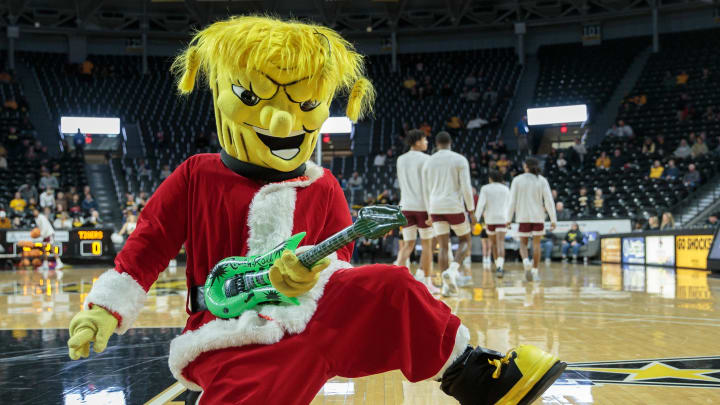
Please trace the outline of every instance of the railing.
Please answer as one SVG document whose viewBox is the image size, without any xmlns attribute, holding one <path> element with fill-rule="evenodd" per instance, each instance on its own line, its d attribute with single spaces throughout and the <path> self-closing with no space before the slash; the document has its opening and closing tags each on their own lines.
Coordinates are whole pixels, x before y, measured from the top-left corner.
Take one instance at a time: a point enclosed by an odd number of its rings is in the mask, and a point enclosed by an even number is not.
<svg viewBox="0 0 720 405">
<path fill-rule="evenodd" d="M 685 211 L 689 208 L 695 208 L 699 211 L 694 215 L 696 215 L 703 211 L 706 207 L 701 207 L 700 203 L 704 197 L 710 197 L 716 200 L 720 197 L 720 178 L 713 174 L 713 179 L 695 190 L 687 197 L 672 207 L 671 211 L 676 218 L 682 218 L 682 211 Z"/>
</svg>

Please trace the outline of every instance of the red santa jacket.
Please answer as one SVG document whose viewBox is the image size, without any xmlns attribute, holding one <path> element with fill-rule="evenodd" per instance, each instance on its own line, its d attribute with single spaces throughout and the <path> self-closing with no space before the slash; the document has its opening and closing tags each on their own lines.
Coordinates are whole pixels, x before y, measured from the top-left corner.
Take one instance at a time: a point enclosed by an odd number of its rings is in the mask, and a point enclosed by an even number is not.
<svg viewBox="0 0 720 405">
<path fill-rule="evenodd" d="M 303 231 L 308 232 L 301 245 L 315 245 L 351 224 L 349 210 L 342 189 L 330 172 L 308 161 L 304 176 L 287 181 L 267 184 L 243 177 L 226 167 L 218 154 L 203 154 L 193 156 L 180 165 L 160 186 L 142 211 L 136 228 L 115 260 L 115 269 L 109 270 L 99 277 L 85 301 L 85 306 L 99 305 L 113 312 L 120 320 L 116 333 L 123 334 L 130 328 L 143 306 L 147 291 L 184 243 L 187 255 L 187 287 L 203 285 L 210 270 L 219 260 L 231 256 L 246 256 L 262 253 L 273 248 L 294 234 Z M 279 341 L 284 335 L 302 332 L 315 311 L 318 301 L 329 278 L 336 269 L 351 267 L 348 263 L 352 253 L 352 244 L 342 248 L 332 255 L 330 267 L 324 271 L 315 287 L 299 298 L 301 306 L 265 306 L 244 313 L 239 318 L 226 320 L 217 318 L 208 311 L 191 313 L 183 333 L 171 342 L 169 364 L 174 376 L 189 388 L 199 390 L 198 386 L 182 377 L 181 370 L 202 352 L 253 343 L 268 344 Z"/>
</svg>

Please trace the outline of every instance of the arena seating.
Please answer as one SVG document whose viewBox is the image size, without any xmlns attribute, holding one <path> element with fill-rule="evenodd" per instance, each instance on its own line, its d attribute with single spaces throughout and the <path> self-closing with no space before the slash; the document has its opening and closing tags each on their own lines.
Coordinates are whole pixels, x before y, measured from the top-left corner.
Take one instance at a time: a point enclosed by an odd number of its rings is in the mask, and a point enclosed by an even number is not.
<svg viewBox="0 0 720 405">
<path fill-rule="evenodd" d="M 533 106 L 540 107 L 574 104 L 588 104 L 589 114 L 599 113 L 631 64 L 634 57 L 643 49 L 650 45 L 649 38 L 640 38 L 604 41 L 603 45 L 591 46 L 584 46 L 578 43 L 542 46 L 539 50 L 540 73 L 536 86 Z"/>
<path fill-rule="evenodd" d="M 457 116 L 466 124 L 469 120 L 479 117 L 489 121 L 495 116 L 499 123 L 505 118 L 521 72 L 516 56 L 511 48 L 496 49 L 453 52 L 398 55 L 398 72 L 392 72 L 390 55 L 368 57 L 369 74 L 378 91 L 372 137 L 369 156 L 340 157 L 333 159 L 332 169 L 335 174 L 341 173 L 348 179 L 354 170 L 362 174 L 366 181 L 364 190 L 348 194 L 348 200 L 358 204 L 366 198 L 365 193 L 375 195 L 386 189 L 393 189 L 395 178 L 395 162 L 388 162 L 382 167 L 373 167 L 373 158 L 378 153 L 383 153 L 392 148 L 396 156 L 404 151 L 401 135 L 405 129 L 416 128 L 427 122 L 433 134 L 446 129 L 455 137 L 454 148 L 459 151 L 472 152 L 480 150 L 488 141 L 497 138 L 499 127 L 491 124 L 480 129 L 448 129 L 445 124 L 452 116 Z M 431 78 L 432 94 L 421 98 L 412 95 L 403 85 L 403 81 L 412 76 L 421 87 L 426 77 Z M 474 87 L 481 94 L 480 100 L 473 102 L 464 100 L 460 95 Z M 498 93 L 496 101 L 483 98 L 484 92 L 490 88 Z M 465 85 L 465 79 L 472 74 L 479 80 L 475 85 Z M 439 91 L 446 83 L 452 91 L 448 96 L 440 95 Z M 417 63 L 422 63 L 422 71 L 417 70 Z"/>
<path fill-rule="evenodd" d="M 575 213 L 580 212 L 577 200 L 581 186 L 587 187 L 591 201 L 595 188 L 601 188 L 605 195 L 605 205 L 602 210 L 590 209 L 585 215 L 593 217 L 618 217 L 645 218 L 680 206 L 681 202 L 696 189 L 685 186 L 680 179 L 671 180 L 647 178 L 653 160 L 660 160 L 664 166 L 673 157 L 673 152 L 684 138 L 692 146 L 689 136 L 692 132 L 699 136 L 706 131 L 708 148 L 712 151 L 718 147 L 717 133 L 720 129 L 720 121 L 716 117 L 708 119 L 703 116 L 709 106 L 718 106 L 720 83 L 720 59 L 714 51 L 720 39 L 720 29 L 667 35 L 661 38 L 663 46 L 660 53 L 652 54 L 635 86 L 620 108 L 617 118 L 623 120 L 633 128 L 635 136 L 631 138 L 608 136 L 597 146 L 589 150 L 584 168 L 559 170 L 551 158 L 546 168 L 551 183 L 558 191 L 559 199 Z M 715 154 L 707 154 L 696 158 L 674 159 L 682 177 L 686 172 L 689 164 L 694 163 L 701 176 L 700 187 L 720 171 L 720 162 Z M 617 147 L 622 151 L 622 156 L 629 164 L 625 169 L 605 171 L 594 166 L 595 160 L 604 150 L 610 157 Z M 678 120 L 678 112 L 682 94 L 689 95 L 691 114 L 687 119 Z M 655 144 L 655 153 L 642 153 L 642 145 L 647 137 Z M 676 76 L 685 70 L 690 76 L 686 85 L 676 85 Z M 617 195 L 609 197 L 608 193 L 610 184 L 616 184 Z M 646 97 L 646 103 L 642 105 L 630 100 L 638 100 L 642 96 Z M 708 79 L 703 79 L 703 67 L 710 70 Z M 664 84 L 666 72 L 672 77 Z M 566 158 L 573 155 L 572 151 L 566 150 Z M 659 145 L 660 136 L 665 144 Z"/>
</svg>

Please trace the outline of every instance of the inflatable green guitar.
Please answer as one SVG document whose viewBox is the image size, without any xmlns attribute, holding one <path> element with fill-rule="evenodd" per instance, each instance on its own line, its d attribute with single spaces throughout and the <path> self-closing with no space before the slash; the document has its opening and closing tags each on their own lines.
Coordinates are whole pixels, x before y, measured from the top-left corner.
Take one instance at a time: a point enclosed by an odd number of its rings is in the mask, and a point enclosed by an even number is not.
<svg viewBox="0 0 720 405">
<path fill-rule="evenodd" d="M 222 318 L 230 318 L 237 317 L 245 311 L 261 304 L 283 304 L 298 305 L 299 301 L 295 298 L 284 296 L 271 285 L 268 273 L 274 263 L 286 249 L 294 252 L 304 237 L 305 231 L 293 236 L 270 251 L 260 255 L 245 257 L 228 257 L 217 263 L 210 272 L 204 287 L 205 302 L 211 313 Z M 365 207 L 359 210 L 357 219 L 355 223 L 308 250 L 298 255 L 299 261 L 308 268 L 325 257 L 361 236 L 373 239 L 381 237 L 391 230 L 408 223 L 398 206 L 383 205 Z"/>
</svg>

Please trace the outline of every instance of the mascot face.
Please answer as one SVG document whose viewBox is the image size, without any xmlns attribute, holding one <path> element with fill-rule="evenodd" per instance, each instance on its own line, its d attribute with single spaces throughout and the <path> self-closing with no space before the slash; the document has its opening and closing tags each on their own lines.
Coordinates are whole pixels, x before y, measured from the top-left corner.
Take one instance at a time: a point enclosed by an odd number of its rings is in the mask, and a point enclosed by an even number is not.
<svg viewBox="0 0 720 405">
<path fill-rule="evenodd" d="M 291 171 L 309 159 L 315 147 L 321 125 L 328 118 L 330 100 L 320 98 L 308 84 L 308 78 L 293 74 L 291 68 L 278 68 L 273 65 L 262 71 L 243 71 L 236 75 L 223 75 L 218 77 L 217 89 L 213 89 L 215 94 L 215 110 L 220 144 L 233 157 L 256 165 L 268 167 L 283 171 Z"/>
<path fill-rule="evenodd" d="M 285 172 L 295 170 L 309 159 L 315 148 L 320 127 L 329 115 L 329 107 L 335 95 L 343 91 L 349 93 L 347 115 L 354 122 L 370 108 L 374 94 L 373 86 L 363 76 L 363 58 L 334 31 L 326 27 L 296 22 L 287 22 L 271 18 L 250 16 L 246 17 L 234 17 L 211 25 L 197 34 L 186 51 L 176 59 L 172 69 L 180 76 L 178 87 L 183 94 L 192 91 L 198 70 L 205 76 L 213 94 L 216 123 L 220 145 L 230 155 L 244 162 Z"/>
</svg>

